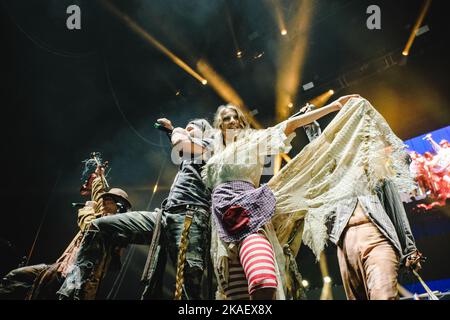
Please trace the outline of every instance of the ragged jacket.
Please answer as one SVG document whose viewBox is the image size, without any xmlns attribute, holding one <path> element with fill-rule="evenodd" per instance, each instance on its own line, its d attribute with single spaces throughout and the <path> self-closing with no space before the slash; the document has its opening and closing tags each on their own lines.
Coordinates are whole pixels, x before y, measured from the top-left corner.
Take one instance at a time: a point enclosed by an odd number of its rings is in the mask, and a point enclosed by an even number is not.
<svg viewBox="0 0 450 320">
<path fill-rule="evenodd" d="M 354 197 L 342 201 L 328 218 L 329 222 L 328 225 L 330 232 L 329 239 L 335 244 L 339 243 L 342 234 L 359 200 L 361 207 L 380 231 L 391 243 L 399 254 L 401 263 L 404 263 L 406 257 L 417 250 L 414 239 L 398 189 L 392 181 L 388 179 L 382 179 L 374 190 L 376 194 L 367 196 Z M 322 132 L 319 122 L 315 122 L 303 127 L 310 142 L 314 141 Z"/>
<path fill-rule="evenodd" d="M 345 228 L 358 202 L 371 221 L 375 224 L 382 234 L 387 238 L 398 253 L 402 264 L 408 256 L 417 250 L 415 242 L 405 210 L 398 191 L 394 184 L 388 179 L 383 179 L 375 189 L 376 194 L 372 195 L 354 197 L 343 200 L 339 202 L 335 211 L 328 217 L 330 234 L 329 237 L 330 241 L 338 245 Z"/>
<path fill-rule="evenodd" d="M 92 186 L 92 190 L 91 199 L 97 203 L 96 208 L 88 207 L 84 207 L 79 209 L 77 222 L 80 230 L 69 245 L 61 256 L 56 262 L 57 266 L 57 271 L 61 273 L 64 278 L 67 274 L 69 268 L 74 262 L 82 240 L 84 231 L 88 228 L 90 223 L 95 219 L 100 217 L 104 215 L 103 201 L 101 197 L 102 194 L 105 193 L 105 188 L 101 177 L 98 177 L 93 180 Z"/>
</svg>

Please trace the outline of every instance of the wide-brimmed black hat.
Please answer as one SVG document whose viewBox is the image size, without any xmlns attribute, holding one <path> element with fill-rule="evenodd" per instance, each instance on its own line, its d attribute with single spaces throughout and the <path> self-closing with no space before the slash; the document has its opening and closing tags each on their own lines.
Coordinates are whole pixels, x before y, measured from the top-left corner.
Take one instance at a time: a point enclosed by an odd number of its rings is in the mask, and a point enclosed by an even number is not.
<svg viewBox="0 0 450 320">
<path fill-rule="evenodd" d="M 115 199 L 119 199 L 121 201 L 129 208 L 133 207 L 128 199 L 128 194 L 123 190 L 119 188 L 112 188 L 107 192 L 101 195 L 100 198 L 103 198 L 109 196 Z"/>
</svg>

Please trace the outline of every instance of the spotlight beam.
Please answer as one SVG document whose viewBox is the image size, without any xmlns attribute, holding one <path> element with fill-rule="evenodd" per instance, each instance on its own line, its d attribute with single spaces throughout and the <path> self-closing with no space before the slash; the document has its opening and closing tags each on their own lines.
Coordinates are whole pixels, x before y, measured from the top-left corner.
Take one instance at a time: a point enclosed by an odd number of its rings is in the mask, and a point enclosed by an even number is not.
<svg viewBox="0 0 450 320">
<path fill-rule="evenodd" d="M 237 52 L 238 59 L 239 58 L 242 56 L 242 51 L 241 51 L 237 41 L 236 35 L 234 29 L 233 22 L 232 24 L 231 16 L 229 10 L 227 2 L 225 6 L 226 10 L 227 22 L 230 29 L 231 34 L 232 38 L 235 48 L 235 52 Z"/>
<path fill-rule="evenodd" d="M 204 60 L 199 60 L 197 64 L 197 69 L 205 76 L 203 77 L 195 71 L 160 42 L 124 13 L 115 6 L 106 0 L 100 0 L 103 5 L 115 16 L 119 19 L 133 31 L 139 35 L 188 73 L 205 85 L 209 82 L 212 88 L 227 102 L 231 103 L 240 107 L 249 120 L 250 124 L 257 129 L 261 129 L 264 127 L 255 118 L 236 91 Z M 292 159 L 286 154 L 281 154 L 281 156 L 287 163 Z M 237 42 L 234 34 L 234 30 L 232 30 L 232 35 L 237 47 Z M 158 188 L 157 183 L 154 187 L 153 192 L 155 193 Z M 232 28 L 231 21 L 229 21 L 231 29 Z"/>
<path fill-rule="evenodd" d="M 313 13 L 313 6 L 311 0 L 303 0 L 297 9 L 295 15 L 289 23 L 290 38 L 285 41 L 281 41 L 281 46 L 278 59 L 278 68 L 276 84 L 276 116 L 277 122 L 281 122 L 290 116 L 289 104 L 295 102 L 305 57 L 308 37 Z"/>
<path fill-rule="evenodd" d="M 334 90 L 329 90 L 309 101 L 309 103 L 314 105 L 319 108 L 325 105 L 330 98 L 335 94 Z"/>
<path fill-rule="evenodd" d="M 321 273 L 324 280 L 324 284 L 322 290 L 320 300 L 333 300 L 333 297 L 331 287 L 331 279 L 329 275 L 327 260 L 327 259 L 325 254 L 323 250 L 320 256 L 320 262 L 319 260 Z"/>
<path fill-rule="evenodd" d="M 129 17 L 129 16 L 121 11 L 115 6 L 106 0 L 100 0 L 103 5 L 115 16 L 118 18 L 134 32 L 139 35 L 170 59 L 176 64 L 189 74 L 195 78 L 204 85 L 207 85 L 207 80 L 202 77 L 201 75 L 196 72 L 188 65 L 181 59 L 173 53 L 160 42 Z"/>
<path fill-rule="evenodd" d="M 318 108 L 319 108 L 325 105 L 325 104 L 330 98 L 335 93 L 334 90 L 329 90 L 327 91 L 321 95 L 309 101 L 309 103 L 313 104 Z M 282 163 L 281 159 L 284 159 L 286 163 L 290 161 L 292 159 L 286 154 L 280 154 L 275 157 L 274 168 L 274 174 L 277 174 L 281 169 Z"/>
<path fill-rule="evenodd" d="M 428 11 L 431 4 L 432 0 L 425 0 L 418 18 L 413 28 L 407 43 L 402 53 L 404 56 L 408 56 L 418 31 L 421 26 L 424 19 Z"/>
<path fill-rule="evenodd" d="M 292 30 L 292 36 L 286 41 L 282 41 L 280 51 L 278 58 L 278 71 L 276 83 L 276 119 L 278 123 L 289 117 L 291 111 L 291 107 L 296 99 L 301 72 L 305 58 L 306 48 L 313 11 L 312 0 L 303 0 L 298 7 L 295 15 L 289 24 L 289 30 Z M 281 155 L 276 155 L 274 173 L 279 172 L 282 164 Z M 271 0 L 276 12 L 277 17 L 281 17 L 281 10 L 275 0 Z M 283 36 L 287 29 L 280 24 L 281 32 Z"/>
<path fill-rule="evenodd" d="M 246 106 L 244 102 L 237 92 L 233 89 L 231 85 L 212 68 L 204 59 L 200 59 L 197 63 L 197 70 L 202 73 L 213 89 L 225 101 L 241 108 L 241 109 L 248 119 L 250 123 L 254 128 L 259 129 L 264 127 L 258 122 L 250 111 Z"/>
<path fill-rule="evenodd" d="M 286 25 L 285 20 L 282 9 L 279 3 L 279 0 L 266 0 L 270 3 L 274 10 L 275 16 L 281 35 L 285 36 L 287 33 Z"/>
</svg>

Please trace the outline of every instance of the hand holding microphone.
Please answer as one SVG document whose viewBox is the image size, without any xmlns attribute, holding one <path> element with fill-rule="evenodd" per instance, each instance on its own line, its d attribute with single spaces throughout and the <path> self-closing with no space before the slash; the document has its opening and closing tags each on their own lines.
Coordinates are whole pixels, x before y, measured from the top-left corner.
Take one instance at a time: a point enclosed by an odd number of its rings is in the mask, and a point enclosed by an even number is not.
<svg viewBox="0 0 450 320">
<path fill-rule="evenodd" d="M 174 128 L 170 120 L 169 120 L 165 118 L 161 118 L 157 120 L 157 121 L 154 125 L 155 128 L 159 130 L 163 131 L 169 134 L 172 133 L 172 132 Z"/>
<path fill-rule="evenodd" d="M 289 118 L 293 118 L 304 114 L 317 109 L 317 107 L 315 105 L 308 103 L 303 107 L 296 113 L 289 117 Z"/>
</svg>

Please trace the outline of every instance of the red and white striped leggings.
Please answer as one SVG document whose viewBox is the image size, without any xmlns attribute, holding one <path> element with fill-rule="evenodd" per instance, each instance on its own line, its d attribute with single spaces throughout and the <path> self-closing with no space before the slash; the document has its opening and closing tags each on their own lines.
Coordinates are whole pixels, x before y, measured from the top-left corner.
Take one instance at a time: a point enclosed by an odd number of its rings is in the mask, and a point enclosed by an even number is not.
<svg viewBox="0 0 450 320">
<path fill-rule="evenodd" d="M 239 260 L 233 261 L 229 261 L 229 279 L 227 284 L 222 278 L 221 280 L 224 291 L 228 298 L 232 300 L 249 299 L 250 295 L 256 290 L 264 288 L 276 288 L 277 284 L 274 255 L 272 246 L 266 237 L 262 234 L 251 234 L 241 242 L 239 252 Z"/>
</svg>

